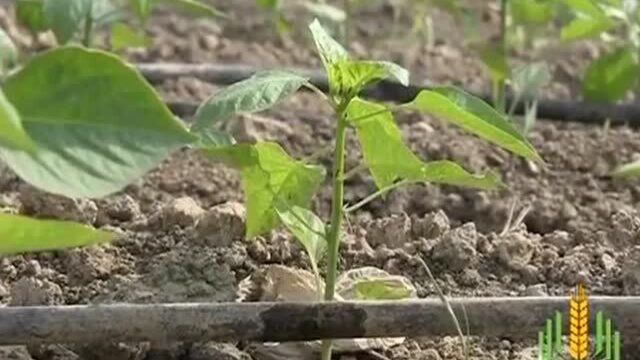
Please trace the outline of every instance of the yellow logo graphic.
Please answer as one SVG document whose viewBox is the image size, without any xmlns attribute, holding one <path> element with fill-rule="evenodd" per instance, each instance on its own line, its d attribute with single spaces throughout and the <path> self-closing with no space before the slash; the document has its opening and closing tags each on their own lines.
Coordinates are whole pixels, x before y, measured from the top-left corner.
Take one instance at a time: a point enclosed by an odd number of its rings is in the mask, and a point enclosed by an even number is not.
<svg viewBox="0 0 640 360">
<path fill-rule="evenodd" d="M 589 351 L 589 304 L 587 295 L 584 286 L 579 285 L 575 294 L 571 297 L 570 304 L 569 318 L 570 322 L 569 330 L 569 352 L 573 360 L 583 360 L 587 359 Z"/>
<path fill-rule="evenodd" d="M 568 346 L 568 354 L 571 360 L 620 360 L 621 356 L 620 350 L 621 342 L 619 331 L 614 331 L 612 321 L 605 318 L 602 311 L 597 312 L 595 318 L 595 334 L 590 335 L 590 315 L 589 300 L 584 285 L 578 285 L 575 292 L 571 297 L 569 303 L 569 315 L 567 340 Z M 539 360 L 557 360 L 566 359 L 563 332 L 563 314 L 557 311 L 552 318 L 548 319 L 543 330 L 539 332 Z"/>
</svg>

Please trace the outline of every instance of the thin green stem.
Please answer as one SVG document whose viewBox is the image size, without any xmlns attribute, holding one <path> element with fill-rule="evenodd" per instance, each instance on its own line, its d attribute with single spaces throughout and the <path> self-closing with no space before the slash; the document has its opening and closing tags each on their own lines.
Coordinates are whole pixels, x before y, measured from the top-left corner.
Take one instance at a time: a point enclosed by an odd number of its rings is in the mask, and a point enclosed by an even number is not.
<svg viewBox="0 0 640 360">
<path fill-rule="evenodd" d="M 411 182 L 407 180 L 403 180 L 383 188 L 382 188 L 363 199 L 357 203 L 344 209 L 345 213 L 350 213 L 359 209 L 377 198 L 394 189 L 411 183 Z"/>
<path fill-rule="evenodd" d="M 501 0 L 500 7 L 500 35 L 499 44 L 500 50 L 504 59 L 507 59 L 508 55 L 507 34 L 507 22 L 508 4 L 508 0 Z M 506 80 L 501 78 L 497 85 L 496 92 L 495 107 L 500 111 L 504 113 L 506 110 Z"/>
<path fill-rule="evenodd" d="M 345 111 L 348 102 L 344 102 L 337 108 L 338 122 L 336 131 L 335 154 L 333 176 L 333 187 L 334 191 L 332 203 L 331 223 L 327 237 L 328 249 L 328 261 L 325 282 L 326 285 L 324 295 L 325 301 L 333 301 L 335 292 L 335 285 L 338 269 L 340 234 L 343 217 L 344 187 L 345 151 L 347 128 L 347 121 Z M 332 340 L 327 339 L 322 342 L 322 360 L 330 360 L 331 356 Z"/>
<path fill-rule="evenodd" d="M 352 13 L 351 4 L 351 0 L 343 0 L 343 9 L 345 13 L 345 17 L 343 31 L 343 42 L 347 48 L 348 48 L 351 29 L 350 28 L 352 24 L 351 23 L 351 17 Z"/>
<path fill-rule="evenodd" d="M 93 26 L 93 15 L 91 11 L 89 11 L 85 20 L 84 26 L 84 30 L 82 43 L 85 47 L 89 48 L 92 46 Z"/>
</svg>

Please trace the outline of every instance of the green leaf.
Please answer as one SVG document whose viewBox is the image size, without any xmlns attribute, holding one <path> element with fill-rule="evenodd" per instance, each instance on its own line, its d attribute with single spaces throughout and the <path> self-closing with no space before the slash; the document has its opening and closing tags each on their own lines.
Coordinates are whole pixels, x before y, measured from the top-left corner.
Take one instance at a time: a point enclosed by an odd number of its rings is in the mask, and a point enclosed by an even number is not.
<svg viewBox="0 0 640 360">
<path fill-rule="evenodd" d="M 551 81 L 551 72 L 548 65 L 542 62 L 532 63 L 515 69 L 513 76 L 513 83 L 514 91 L 523 99 L 536 99 L 541 89 Z"/>
<path fill-rule="evenodd" d="M 325 226 L 324 222 L 311 211 L 299 206 L 292 206 L 282 210 L 278 209 L 277 212 L 284 226 L 298 239 L 305 249 L 309 257 L 314 269 L 317 269 L 317 264 L 325 254 L 327 249 L 327 243 L 326 239 Z"/>
<path fill-rule="evenodd" d="M 105 52 L 77 47 L 62 47 L 36 56 L 19 71 L 6 80 L 4 88 L 6 96 L 21 116 L 24 128 L 37 145 L 37 151 L 31 154 L 0 148 L 0 157 L 24 180 L 46 191 L 72 197 L 99 197 L 118 191 L 156 166 L 173 151 L 188 144 L 196 139 L 170 111 L 155 91 L 134 68 L 115 56 Z"/>
<path fill-rule="evenodd" d="M 279 8 L 281 4 L 281 0 L 256 0 L 256 4 L 261 8 L 263 9 L 275 11 L 275 10 L 279 9 Z"/>
<path fill-rule="evenodd" d="M 80 26 L 88 17 L 92 10 L 92 0 L 43 0 L 43 12 L 46 24 L 54 33 L 59 44 L 65 44 L 71 40 L 78 30 Z"/>
<path fill-rule="evenodd" d="M 48 29 L 44 16 L 43 4 L 43 0 L 17 0 L 16 5 L 16 17 L 18 22 L 34 33 L 42 32 Z"/>
<path fill-rule="evenodd" d="M 0 88 L 0 147 L 5 147 L 17 150 L 33 152 L 35 149 L 35 145 L 23 128 L 19 115 L 14 107 L 6 98 L 2 90 Z"/>
<path fill-rule="evenodd" d="M 109 233 L 91 228 L 82 224 L 67 221 L 45 220 L 34 219 L 22 216 L 3 213 L 0 213 L 0 255 L 9 255 L 28 252 L 55 250 L 84 246 L 107 242 L 113 240 L 113 235 Z"/>
<path fill-rule="evenodd" d="M 93 21 L 93 29 L 96 29 L 102 26 L 110 25 L 118 22 L 123 21 L 127 18 L 127 15 L 124 8 L 114 6 L 111 0 L 92 0 L 93 2 L 91 13 L 91 17 Z"/>
<path fill-rule="evenodd" d="M 18 51 L 13 42 L 10 38 L 4 31 L 5 30 L 0 29 L 0 75 L 2 75 L 5 70 L 13 66 L 17 63 L 18 57 Z"/>
<path fill-rule="evenodd" d="M 567 5 L 574 11 L 578 13 L 583 14 L 587 16 L 596 18 L 601 17 L 605 15 L 604 11 L 597 5 L 597 3 L 592 0 L 564 0 Z"/>
<path fill-rule="evenodd" d="M 344 47 L 330 36 L 317 19 L 315 19 L 309 26 L 313 38 L 318 52 L 326 70 L 329 74 L 332 65 L 340 61 L 345 61 L 349 59 L 348 54 Z"/>
<path fill-rule="evenodd" d="M 329 76 L 329 81 L 332 94 L 342 96 L 354 96 L 366 86 L 376 81 L 391 78 L 406 86 L 409 84 L 409 72 L 405 69 L 394 63 L 381 61 L 361 61 L 341 60 L 330 65 Z"/>
<path fill-rule="evenodd" d="M 265 110 L 273 106 L 278 102 L 291 95 L 307 82 L 307 79 L 293 73 L 284 71 L 264 71 L 258 73 L 246 80 L 238 82 L 218 92 L 201 104 L 194 117 L 194 124 L 191 131 L 198 133 L 232 116 L 241 113 L 251 113 Z"/>
<path fill-rule="evenodd" d="M 555 1 L 535 0 L 516 0 L 509 3 L 512 16 L 516 24 L 545 24 L 553 20 L 554 13 Z"/>
<path fill-rule="evenodd" d="M 581 39 L 593 38 L 613 28 L 615 24 L 611 19 L 604 17 L 600 17 L 598 18 L 578 18 L 573 20 L 561 30 L 561 39 L 564 41 L 573 41 Z"/>
<path fill-rule="evenodd" d="M 279 218 L 276 210 L 285 211 L 293 206 L 308 208 L 312 196 L 324 177 L 324 171 L 322 167 L 308 165 L 292 158 L 276 143 L 266 142 L 260 142 L 254 145 L 248 144 L 238 144 L 230 146 L 205 149 L 205 153 L 216 159 L 219 159 L 241 170 L 247 207 L 247 237 L 253 237 L 270 231 L 279 224 Z"/>
<path fill-rule="evenodd" d="M 111 48 L 116 51 L 128 48 L 144 48 L 150 46 L 151 40 L 142 33 L 138 32 L 127 25 L 123 23 L 115 23 L 111 29 Z"/>
<path fill-rule="evenodd" d="M 631 88 L 637 83 L 638 77 L 638 64 L 631 49 L 627 48 L 621 48 L 613 52 L 600 57 L 590 64 L 585 74 L 583 88 L 583 94 L 585 98 L 593 101 L 606 102 L 611 102 L 622 99 Z"/>
<path fill-rule="evenodd" d="M 151 14 L 153 7 L 154 0 L 129 0 L 129 4 L 140 21 L 143 25 L 147 21 Z"/>
<path fill-rule="evenodd" d="M 392 279 L 383 279 L 359 280 L 355 285 L 356 295 L 358 300 L 398 300 L 410 298 L 412 292 L 403 282 Z"/>
<path fill-rule="evenodd" d="M 355 126 L 365 161 L 370 170 L 376 184 L 381 189 L 390 186 L 399 180 L 420 181 L 449 184 L 486 189 L 494 188 L 500 184 L 500 180 L 493 174 L 479 176 L 470 174 L 453 162 L 445 161 L 440 161 L 424 163 L 404 144 L 400 131 L 394 122 L 392 114 L 382 105 L 366 101 L 355 97 L 350 103 L 347 109 L 348 120 Z"/>
<path fill-rule="evenodd" d="M 325 3 L 320 3 L 308 1 L 304 1 L 303 5 L 307 10 L 315 16 L 326 19 L 332 22 L 337 23 L 341 23 L 345 21 L 347 17 L 346 13 L 341 9 L 332 5 Z"/>
<path fill-rule="evenodd" d="M 454 87 L 439 87 L 432 90 L 422 90 L 409 105 L 420 111 L 425 112 L 446 120 L 490 142 L 525 158 L 538 161 L 543 161 L 533 147 L 524 136 L 520 134 L 512 122 L 480 99 Z"/>
<path fill-rule="evenodd" d="M 613 171 L 612 176 L 620 178 L 634 178 L 640 176 L 640 161 L 636 161 L 631 163 L 623 165 L 619 167 Z"/>
<path fill-rule="evenodd" d="M 214 17 L 226 17 L 226 14 L 209 5 L 199 1 L 193 0 L 160 0 L 173 7 L 181 10 L 193 16 Z"/>
<path fill-rule="evenodd" d="M 479 49 L 480 57 L 483 62 L 487 67 L 490 73 L 491 77 L 494 81 L 498 81 L 506 79 L 509 77 L 510 69 L 505 53 L 495 46 L 485 45 Z"/>
<path fill-rule="evenodd" d="M 225 146 L 237 144 L 235 140 L 231 135 L 212 129 L 204 129 L 195 134 L 199 137 L 197 141 L 193 146 L 200 149 L 208 149 L 212 148 Z"/>
</svg>

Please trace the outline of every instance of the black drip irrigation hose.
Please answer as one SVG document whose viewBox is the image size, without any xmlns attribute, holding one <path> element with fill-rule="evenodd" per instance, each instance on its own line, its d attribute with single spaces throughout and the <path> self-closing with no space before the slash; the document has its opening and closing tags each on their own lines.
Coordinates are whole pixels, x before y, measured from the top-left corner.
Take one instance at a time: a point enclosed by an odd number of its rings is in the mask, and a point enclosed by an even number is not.
<svg viewBox="0 0 640 360">
<path fill-rule="evenodd" d="M 640 104 L 603 104 L 580 101 L 568 101 L 541 99 L 538 103 L 537 113 L 539 118 L 563 122 L 575 122 L 587 124 L 601 125 L 607 123 L 611 125 L 625 125 L 633 127 L 640 127 Z M 153 63 L 141 63 L 135 65 L 138 69 L 149 82 L 157 84 L 169 79 L 183 77 L 193 77 L 206 82 L 223 85 L 228 85 L 248 78 L 262 69 L 241 65 L 207 64 Z M 382 81 L 362 92 L 364 96 L 376 100 L 402 103 L 411 101 L 420 91 L 432 89 L 431 85 L 417 85 L 413 84 L 406 86 L 390 81 Z M 323 71 L 304 69 L 291 69 L 294 71 L 309 78 L 311 83 L 323 91 L 328 91 L 328 83 Z M 178 116 L 190 116 L 194 114 L 198 104 L 187 102 L 172 102 L 168 105 Z M 517 104 L 515 111 L 516 115 L 524 115 L 524 106 Z M 484 94 L 473 94 L 490 103 L 492 96 Z M 507 96 L 507 108 L 511 108 L 513 97 Z"/>
</svg>

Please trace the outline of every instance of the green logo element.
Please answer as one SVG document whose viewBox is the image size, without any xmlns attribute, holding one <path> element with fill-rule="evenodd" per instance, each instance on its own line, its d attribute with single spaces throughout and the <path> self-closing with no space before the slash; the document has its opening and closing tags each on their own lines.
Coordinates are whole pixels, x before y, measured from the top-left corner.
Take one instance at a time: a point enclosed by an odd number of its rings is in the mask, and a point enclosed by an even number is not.
<svg viewBox="0 0 640 360">
<path fill-rule="evenodd" d="M 589 300 L 584 287 L 579 285 L 569 301 L 569 316 L 567 340 L 567 347 L 563 340 L 563 314 L 557 311 L 552 318 L 548 319 L 543 330 L 538 333 L 539 349 L 538 360 L 565 360 L 568 353 L 570 360 L 620 360 L 621 337 L 619 331 L 614 331 L 611 319 L 606 318 L 601 310 L 596 313 L 595 336 L 592 344 L 589 331 Z"/>
</svg>

